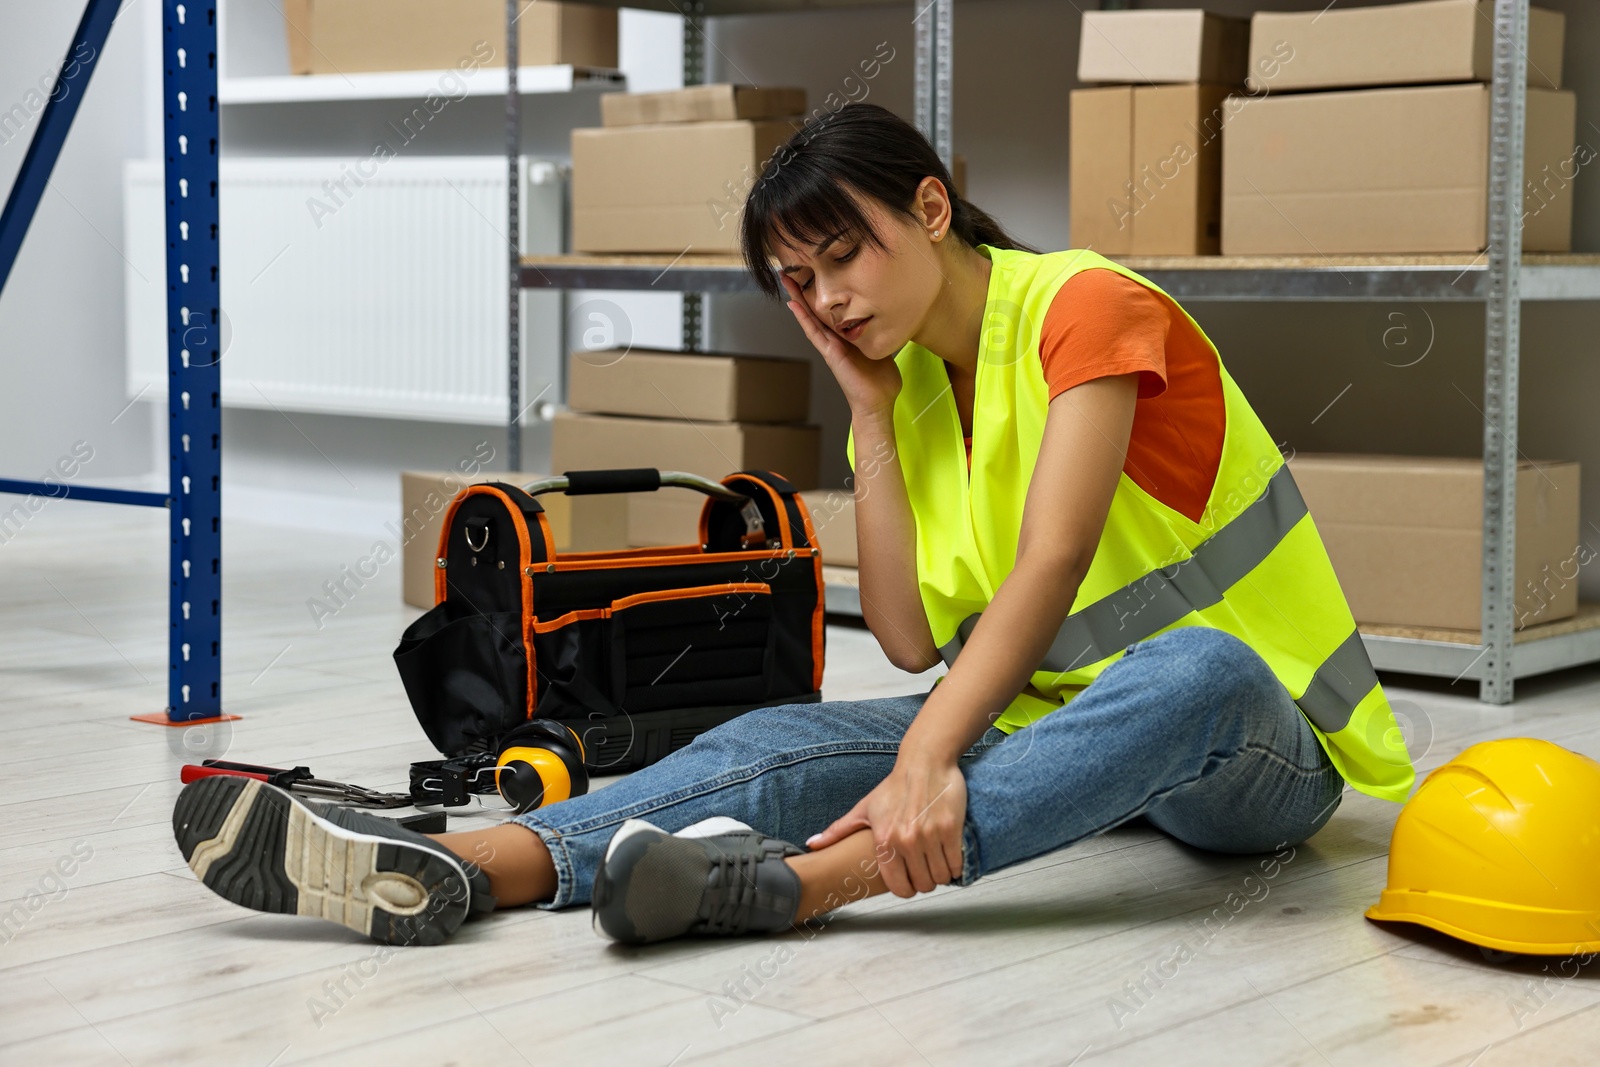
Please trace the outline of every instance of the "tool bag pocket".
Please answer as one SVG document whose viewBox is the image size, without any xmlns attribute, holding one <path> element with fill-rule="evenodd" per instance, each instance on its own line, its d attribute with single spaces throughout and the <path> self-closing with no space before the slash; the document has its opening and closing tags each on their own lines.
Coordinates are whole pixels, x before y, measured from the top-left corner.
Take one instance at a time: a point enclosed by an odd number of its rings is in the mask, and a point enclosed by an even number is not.
<svg viewBox="0 0 1600 1067">
<path fill-rule="evenodd" d="M 547 718 L 592 720 L 672 708 L 758 703 L 768 698 L 775 646 L 770 584 L 762 582 L 723 582 L 712 585 L 645 592 L 613 600 L 606 607 L 573 611 L 548 621 L 534 621 L 533 643 L 539 668 L 537 714 Z"/>
<path fill-rule="evenodd" d="M 405 631 L 393 655 L 407 695 L 428 738 L 442 753 L 461 753 L 487 738 L 498 737 L 526 718 L 528 662 L 523 647 L 521 610 L 483 614 L 446 598 L 415 621 Z"/>
<path fill-rule="evenodd" d="M 766 582 L 724 582 L 719 584 L 635 594 L 613 601 L 610 610 L 612 649 L 612 685 L 618 703 L 630 712 L 645 712 L 674 707 L 757 703 L 767 699 L 773 674 L 774 632 L 771 587 Z"/>
</svg>

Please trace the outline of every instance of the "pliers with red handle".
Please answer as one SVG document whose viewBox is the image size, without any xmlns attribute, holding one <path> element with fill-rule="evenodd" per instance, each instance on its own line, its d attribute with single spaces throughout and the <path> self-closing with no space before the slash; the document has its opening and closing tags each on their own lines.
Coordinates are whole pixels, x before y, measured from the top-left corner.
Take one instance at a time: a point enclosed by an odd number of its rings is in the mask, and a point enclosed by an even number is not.
<svg viewBox="0 0 1600 1067">
<path fill-rule="evenodd" d="M 185 764 L 180 771 L 180 781 L 186 784 L 201 778 L 216 775 L 228 775 L 250 777 L 293 792 L 339 800 L 362 806 L 386 808 L 410 806 L 413 802 L 409 794 L 381 792 L 354 785 L 315 778 L 307 767 L 301 766 L 288 769 L 211 759 L 206 759 L 199 765 Z"/>
</svg>

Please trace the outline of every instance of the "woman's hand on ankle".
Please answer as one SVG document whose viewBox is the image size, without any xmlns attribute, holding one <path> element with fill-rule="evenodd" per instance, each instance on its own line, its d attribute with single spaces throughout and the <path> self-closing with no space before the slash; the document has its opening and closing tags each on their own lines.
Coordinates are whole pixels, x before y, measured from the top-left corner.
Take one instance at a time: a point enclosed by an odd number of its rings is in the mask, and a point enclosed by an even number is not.
<svg viewBox="0 0 1600 1067">
<path fill-rule="evenodd" d="M 823 848 L 864 828 L 872 828 L 879 871 L 886 887 L 897 896 L 910 897 L 958 879 L 963 869 L 963 832 L 967 794 L 964 776 L 955 761 L 906 759 L 903 755 L 890 774 L 852 809 L 806 843 L 812 850 Z"/>
</svg>

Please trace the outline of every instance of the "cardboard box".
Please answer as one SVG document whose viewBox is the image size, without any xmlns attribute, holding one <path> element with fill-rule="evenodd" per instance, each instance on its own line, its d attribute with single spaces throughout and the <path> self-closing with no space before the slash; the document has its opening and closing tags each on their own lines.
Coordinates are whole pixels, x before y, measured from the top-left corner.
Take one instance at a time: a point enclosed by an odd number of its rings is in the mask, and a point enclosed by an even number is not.
<svg viewBox="0 0 1600 1067">
<path fill-rule="evenodd" d="M 1489 111 L 1489 86 L 1470 84 L 1277 95 L 1265 98 L 1230 97 L 1223 141 L 1222 248 L 1223 254 L 1287 254 L 1477 252 L 1486 248 Z M 1572 169 L 1575 138 L 1575 95 L 1568 90 L 1527 89 L 1523 251 L 1569 252 L 1572 224 L 1572 182 L 1550 174 Z"/>
<path fill-rule="evenodd" d="M 1418 2 L 1328 9 L 1294 13 L 1256 12 L 1250 23 L 1248 86 L 1253 89 L 1285 90 L 1492 80 L 1493 0 L 1425 0 Z M 1528 13 L 1527 85 L 1552 89 L 1561 88 L 1564 14 L 1534 6 Z"/>
<path fill-rule="evenodd" d="M 575 413 L 561 410 L 552 424 L 552 468 L 558 472 L 567 470 L 648 467 L 689 472 L 716 480 L 741 469 L 765 469 L 781 475 L 801 490 L 816 486 L 819 460 L 819 427 L 812 425 L 748 423 L 712 423 Z"/>
<path fill-rule="evenodd" d="M 818 546 L 821 550 L 824 565 L 857 567 L 858 561 L 854 497 L 851 489 L 842 488 L 810 490 L 799 494 L 809 509 Z"/>
<path fill-rule="evenodd" d="M 1078 66 L 1078 81 L 1145 85 L 1167 83 L 1213 82 L 1236 86 L 1244 81 L 1249 24 L 1245 19 L 1226 17 L 1196 9 L 1154 10 L 1083 11 Z"/>
<path fill-rule="evenodd" d="M 1091 247 L 1106 255 L 1215 254 L 1220 250 L 1221 226 L 1220 190 L 1225 86 L 1210 84 L 1119 86 L 1073 90 L 1070 95 L 1070 230 L 1073 247 Z"/>
<path fill-rule="evenodd" d="M 799 87 L 761 87 L 729 83 L 719 83 L 658 92 L 605 94 L 600 97 L 602 126 L 609 127 L 654 123 L 760 119 L 800 115 L 806 111 L 806 91 Z"/>
<path fill-rule="evenodd" d="M 1409 625 L 1477 631 L 1481 627 L 1482 467 L 1478 458 L 1298 453 L 1289 460 L 1290 468 L 1325 545 L 1356 620 L 1363 623 Z M 1534 625 L 1572 616 L 1577 610 L 1580 463 L 1524 460 L 1517 465 L 1515 518 L 1516 625 Z"/>
<path fill-rule="evenodd" d="M 738 252 L 739 220 L 746 192 L 776 148 L 786 142 L 800 125 L 798 119 L 716 121 L 573 129 L 571 137 L 572 169 L 572 242 L 575 252 Z"/>
<path fill-rule="evenodd" d="M 633 547 L 697 543 L 699 531 L 699 517 L 707 497 L 697 491 L 671 486 L 652 493 L 631 494 L 628 504 L 628 543 Z"/>
<path fill-rule="evenodd" d="M 721 354 L 708 354 L 634 348 L 626 350 L 574 351 L 569 358 L 568 407 L 578 412 L 731 422 L 803 422 L 809 414 L 811 368 L 808 361 Z"/>
<path fill-rule="evenodd" d="M 434 581 L 438 544 L 445 512 L 458 492 L 469 485 L 498 481 L 523 485 L 548 475 L 528 472 L 463 474 L 459 471 L 401 471 L 401 519 L 396 531 L 401 540 L 403 602 L 422 609 L 434 606 Z M 537 497 L 550 523 L 557 551 L 588 551 L 627 547 L 627 495 L 606 494 L 571 497 L 558 493 L 545 493 Z"/>
<path fill-rule="evenodd" d="M 284 0 L 284 10 L 291 73 L 316 74 L 406 70 L 442 70 L 505 66 L 506 7 L 502 0 Z M 519 66 L 567 64 L 587 67 L 618 68 L 617 9 L 583 4 L 543 0 L 528 5 L 519 21 Z"/>
</svg>

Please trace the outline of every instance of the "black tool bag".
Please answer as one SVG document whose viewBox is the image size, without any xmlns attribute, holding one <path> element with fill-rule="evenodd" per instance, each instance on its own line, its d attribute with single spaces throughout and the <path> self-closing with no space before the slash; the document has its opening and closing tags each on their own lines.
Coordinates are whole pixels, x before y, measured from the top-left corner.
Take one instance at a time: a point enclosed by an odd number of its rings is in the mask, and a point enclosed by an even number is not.
<svg viewBox="0 0 1600 1067">
<path fill-rule="evenodd" d="M 819 701 L 824 655 L 822 562 L 807 509 L 790 483 L 772 472 L 753 470 L 729 474 L 718 483 L 692 474 L 644 468 L 569 472 L 520 487 L 499 481 L 461 489 L 445 513 L 436 560 L 435 606 L 406 629 L 393 655 L 409 698 L 428 739 L 447 757 L 491 750 L 515 725 L 536 716 L 564 721 L 581 735 L 590 773 L 624 773 L 655 762 L 704 731 L 758 706 Z M 579 494 L 655 491 L 671 484 L 706 492 L 695 543 L 559 554 L 538 494 L 551 491 Z"/>
</svg>

